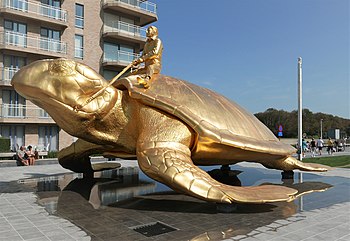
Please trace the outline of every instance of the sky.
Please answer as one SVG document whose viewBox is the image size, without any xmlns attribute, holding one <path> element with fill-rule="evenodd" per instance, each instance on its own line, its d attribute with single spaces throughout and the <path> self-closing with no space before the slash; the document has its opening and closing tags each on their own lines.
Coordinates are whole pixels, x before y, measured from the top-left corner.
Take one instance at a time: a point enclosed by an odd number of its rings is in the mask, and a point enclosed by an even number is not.
<svg viewBox="0 0 350 241">
<path fill-rule="evenodd" d="M 288 111 L 296 110 L 298 106 L 298 57 L 302 57 L 303 95 L 303 108 L 307 108 L 314 113 L 321 112 L 350 119 L 349 56 L 350 7 L 349 0 L 204 0 L 149 0 L 157 4 L 158 20 L 154 25 L 158 27 L 159 37 L 164 44 L 162 74 L 176 77 L 213 90 L 227 97 L 240 105 L 252 113 L 262 112 L 269 108 L 282 109 Z"/>
</svg>

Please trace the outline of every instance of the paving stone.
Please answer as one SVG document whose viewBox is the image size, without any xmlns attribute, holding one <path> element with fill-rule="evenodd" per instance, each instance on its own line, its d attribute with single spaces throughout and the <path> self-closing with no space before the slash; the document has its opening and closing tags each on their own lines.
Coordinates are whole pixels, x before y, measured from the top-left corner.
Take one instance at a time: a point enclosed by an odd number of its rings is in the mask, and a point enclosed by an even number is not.
<svg viewBox="0 0 350 241">
<path fill-rule="evenodd" d="M 264 240 L 285 241 L 296 240 L 296 236 L 301 240 L 312 239 L 324 235 L 327 239 L 335 236 L 328 230 L 323 235 L 324 227 L 336 230 L 340 241 L 349 240 L 349 215 L 350 203 L 349 197 L 345 198 L 346 203 L 334 203 L 335 194 L 325 200 L 321 194 L 310 194 L 311 199 L 304 198 L 304 209 L 315 206 L 323 206 L 318 209 L 302 211 L 295 209 L 293 215 L 293 203 L 287 205 L 280 203 L 270 205 L 250 206 L 251 211 L 225 214 L 217 213 L 214 205 L 214 212 L 203 211 L 203 207 L 210 211 L 212 206 L 202 202 L 197 202 L 195 198 L 188 202 L 185 196 L 181 201 L 173 202 L 168 208 L 164 208 L 166 195 L 161 195 L 159 200 L 136 199 L 135 203 L 148 204 L 135 209 L 132 205 L 128 207 L 121 207 L 117 206 L 105 207 L 96 210 L 84 199 L 72 199 L 71 205 L 60 206 L 55 216 L 48 213 L 44 207 L 37 204 L 37 196 L 30 192 L 0 194 L 0 227 L 9 227 L 2 232 L 9 232 L 15 239 L 20 237 L 8 222 L 15 225 L 23 223 L 34 226 L 36 237 L 30 237 L 32 233 L 21 230 L 30 240 L 92 240 L 153 240 L 157 241 L 168 240 L 188 240 L 206 232 L 223 232 L 232 236 L 226 240 Z M 181 230 L 151 238 L 147 238 L 127 228 L 133 224 L 143 224 L 157 221 L 157 219 L 177 228 L 181 227 Z M 33 166 L 32 173 L 55 173 L 62 172 L 62 168 L 57 165 L 57 167 L 40 167 Z M 339 183 L 345 187 L 349 184 L 349 171 L 336 170 L 335 175 L 343 175 Z M 16 180 L 16 178 L 33 177 L 27 174 L 19 173 L 6 176 L 0 171 L 0 180 Z M 12 186 L 0 184 L 0 190 Z M 270 207 L 264 211 L 259 211 L 258 207 Z M 327 173 L 323 176 L 328 178 L 332 174 Z M 261 168 L 267 175 L 271 172 Z M 185 203 L 182 209 L 177 204 Z M 181 195 L 173 194 L 175 198 Z M 8 221 L 6 217 L 12 217 Z M 318 175 L 312 174 L 313 178 Z M 17 172 L 19 169 L 13 168 Z"/>
</svg>

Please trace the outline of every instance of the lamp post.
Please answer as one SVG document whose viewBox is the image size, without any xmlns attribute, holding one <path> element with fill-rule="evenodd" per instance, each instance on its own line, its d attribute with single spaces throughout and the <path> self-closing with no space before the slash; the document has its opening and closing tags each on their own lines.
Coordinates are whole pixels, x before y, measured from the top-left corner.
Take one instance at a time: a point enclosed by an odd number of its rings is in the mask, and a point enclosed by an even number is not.
<svg viewBox="0 0 350 241">
<path fill-rule="evenodd" d="M 303 149 L 302 144 L 302 59 L 300 56 L 298 59 L 298 145 L 300 150 L 299 153 L 299 160 L 302 161 L 302 153 Z"/>
<path fill-rule="evenodd" d="M 320 122 L 320 139 L 323 139 L 323 119 L 321 119 Z"/>
</svg>

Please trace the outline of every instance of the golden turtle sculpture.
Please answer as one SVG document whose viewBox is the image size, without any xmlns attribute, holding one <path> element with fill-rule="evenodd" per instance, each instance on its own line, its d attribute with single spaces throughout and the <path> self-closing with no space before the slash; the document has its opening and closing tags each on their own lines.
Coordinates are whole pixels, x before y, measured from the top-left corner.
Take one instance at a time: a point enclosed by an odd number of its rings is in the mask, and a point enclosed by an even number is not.
<svg viewBox="0 0 350 241">
<path fill-rule="evenodd" d="M 230 100 L 212 91 L 178 79 L 158 74 L 152 78 L 149 89 L 145 89 L 137 84 L 136 75 L 118 80 L 114 86 L 108 86 L 108 81 L 86 65 L 65 59 L 37 61 L 22 68 L 12 79 L 12 84 L 17 92 L 48 112 L 58 125 L 69 134 L 80 138 L 70 146 L 61 150 L 58 155 L 59 163 L 64 167 L 74 171 L 86 173 L 116 167 L 112 164 L 91 164 L 89 156 L 94 153 L 102 153 L 106 156 L 125 158 L 137 158 L 140 169 L 150 177 L 169 186 L 175 190 L 204 200 L 225 203 L 239 202 L 248 203 L 259 203 L 292 200 L 297 191 L 291 188 L 275 185 L 265 185 L 250 187 L 236 187 L 223 184 L 213 179 L 196 165 L 225 165 L 245 161 L 260 163 L 266 167 L 288 171 L 298 169 L 305 171 L 326 171 L 328 167 L 316 164 L 303 163 L 290 156 L 296 152 L 294 148 L 279 141 L 270 130 L 251 114 Z M 101 95 L 89 102 L 87 100 L 102 88 L 107 88 Z M 77 111 L 76 106 L 82 107 Z"/>
</svg>

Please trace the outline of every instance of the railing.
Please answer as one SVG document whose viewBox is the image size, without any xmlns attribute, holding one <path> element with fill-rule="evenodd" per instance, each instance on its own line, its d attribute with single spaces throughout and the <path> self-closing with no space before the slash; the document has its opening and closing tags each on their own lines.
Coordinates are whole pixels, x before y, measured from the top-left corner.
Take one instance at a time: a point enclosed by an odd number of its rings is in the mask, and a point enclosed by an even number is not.
<svg viewBox="0 0 350 241">
<path fill-rule="evenodd" d="M 46 17 L 58 20 L 65 22 L 67 22 L 67 11 L 60 8 L 40 3 L 30 2 L 29 2 L 25 0 L 0 0 L 1 5 L 0 5 L 2 8 L 6 8 L 35 14 Z"/>
<path fill-rule="evenodd" d="M 0 82 L 4 83 L 2 84 L 6 84 L 10 85 L 11 81 L 11 80 L 14 75 L 19 69 L 18 67 L 12 68 L 14 67 L 2 67 L 1 69 L 0 67 L 1 74 L 0 78 Z"/>
<path fill-rule="evenodd" d="M 124 62 L 128 64 L 129 63 L 138 58 L 139 58 L 140 55 L 124 51 L 117 51 L 116 55 L 111 58 L 105 55 L 104 53 L 103 60 L 105 62 Z"/>
<path fill-rule="evenodd" d="M 11 46 L 15 46 L 24 48 L 28 48 L 40 50 L 44 51 L 57 53 L 66 54 L 66 43 L 56 40 L 48 38 L 40 37 L 28 37 L 27 34 L 24 34 L 16 32 L 8 31 L 4 31 L 6 32 L 0 32 L 0 43 Z"/>
<path fill-rule="evenodd" d="M 157 8 L 156 4 L 148 1 L 134 0 L 104 0 L 104 4 L 110 3 L 114 3 L 116 2 L 126 4 L 135 8 L 146 11 L 152 13 L 156 14 L 157 12 Z"/>
<path fill-rule="evenodd" d="M 116 21 L 112 23 L 112 26 L 110 26 L 104 25 L 104 33 L 109 32 L 119 32 L 127 34 L 133 36 L 137 37 L 146 38 L 146 28 L 131 24 L 120 21 Z"/>
<path fill-rule="evenodd" d="M 11 104 L 1 104 L 0 107 L 0 117 L 3 118 L 45 118 L 49 119 L 51 118 L 46 111 L 34 105 Z"/>
</svg>

